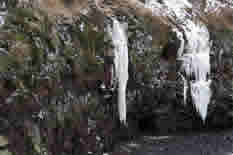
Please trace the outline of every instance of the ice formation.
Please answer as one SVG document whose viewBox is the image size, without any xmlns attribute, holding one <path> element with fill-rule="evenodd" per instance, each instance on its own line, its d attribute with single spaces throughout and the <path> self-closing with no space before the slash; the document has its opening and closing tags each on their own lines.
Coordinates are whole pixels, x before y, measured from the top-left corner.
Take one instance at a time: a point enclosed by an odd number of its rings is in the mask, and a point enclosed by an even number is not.
<svg viewBox="0 0 233 155">
<path fill-rule="evenodd" d="M 4 14 L 5 16 L 7 12 L 5 11 L 0 11 L 0 26 L 4 24 L 5 23 L 4 18 Z M 0 10 L 2 8 L 6 8 L 6 3 L 5 5 L 4 1 L 0 7 Z"/>
<path fill-rule="evenodd" d="M 112 38 L 113 44 L 115 48 L 114 49 L 115 58 L 114 60 L 116 75 L 118 82 L 118 108 L 120 120 L 121 122 L 126 123 L 126 98 L 126 90 L 128 78 L 128 55 L 127 36 L 124 26 L 117 20 L 115 19 L 113 19 L 113 27 Z"/>
<path fill-rule="evenodd" d="M 182 13 L 181 9 L 175 9 L 175 13 L 178 12 L 176 17 L 180 17 L 184 24 L 183 28 L 184 32 L 185 37 L 186 36 L 187 40 L 187 44 L 185 47 L 185 53 L 184 50 L 182 54 L 180 51 L 178 57 L 182 62 L 182 68 L 186 74 L 189 78 L 193 77 L 194 79 L 190 81 L 191 92 L 192 100 L 198 113 L 199 113 L 203 121 L 204 122 L 207 116 L 208 106 L 208 105 L 210 101 L 211 93 L 210 87 L 211 80 L 207 79 L 210 72 L 210 56 L 209 58 L 210 50 L 209 33 L 207 27 L 203 24 L 199 22 L 200 23 L 194 23 L 193 20 L 189 19 L 188 18 L 184 16 L 180 16 Z M 171 8 L 175 7 L 176 4 L 171 4 Z M 169 3 L 166 4 L 170 7 Z M 181 7 L 178 5 L 176 5 L 177 7 Z"/>
<path fill-rule="evenodd" d="M 193 5 L 186 0 L 163 0 L 163 2 L 167 7 L 171 16 L 175 16 L 177 21 L 179 21 L 179 25 L 183 32 L 181 32 L 177 29 L 174 29 L 177 35 L 177 38 L 181 40 L 181 45 L 177 53 L 178 61 L 179 59 L 182 63 L 181 71 L 182 69 L 185 73 L 183 77 L 184 85 L 184 103 L 186 103 L 186 97 L 188 85 L 186 81 L 190 81 L 190 87 L 193 104 L 194 104 L 197 111 L 200 115 L 204 123 L 207 116 L 208 106 L 210 101 L 211 93 L 210 87 L 211 80 L 207 79 L 210 72 L 210 56 L 209 58 L 210 50 L 209 33 L 207 27 L 203 23 L 199 22 L 194 22 L 193 17 L 188 14 L 184 8 L 191 8 Z M 145 7 L 153 9 L 153 3 L 157 2 L 154 0 L 147 0 Z M 187 41 L 184 46 L 184 35 Z"/>
<path fill-rule="evenodd" d="M 0 27 L 3 23 L 4 25 L 4 20 L 2 16 L 0 16 Z"/>
</svg>

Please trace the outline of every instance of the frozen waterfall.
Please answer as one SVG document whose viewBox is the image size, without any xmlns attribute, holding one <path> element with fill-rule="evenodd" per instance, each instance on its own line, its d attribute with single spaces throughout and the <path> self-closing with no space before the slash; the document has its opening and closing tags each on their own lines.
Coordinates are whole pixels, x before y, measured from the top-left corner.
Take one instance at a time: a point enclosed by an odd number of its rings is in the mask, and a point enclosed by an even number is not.
<svg viewBox="0 0 233 155">
<path fill-rule="evenodd" d="M 210 50 L 209 33 L 207 27 L 203 23 L 199 22 L 194 23 L 191 17 L 187 17 L 185 11 L 180 8 L 190 7 L 189 3 L 182 0 L 176 0 L 176 4 L 170 3 L 171 1 L 166 0 L 167 2 L 167 6 L 174 10 L 173 12 L 183 23 L 182 29 L 184 30 L 184 34 L 187 39 L 187 42 L 183 51 L 184 52 L 178 51 L 178 59 L 182 61 L 182 66 L 181 68 L 185 73 L 187 77 L 185 78 L 189 78 L 193 77 L 193 80 L 190 81 L 190 85 L 192 100 L 198 113 L 199 113 L 204 123 L 207 116 L 208 106 L 210 101 L 211 93 L 210 86 L 211 80 L 207 79 L 210 72 L 210 56 L 209 58 Z M 182 2 L 185 2 L 182 6 Z M 181 39 L 181 45 L 183 40 Z M 180 38 L 180 36 L 177 37 Z M 186 96 L 183 97 L 186 98 Z"/>
<path fill-rule="evenodd" d="M 113 18 L 112 42 L 113 40 L 114 49 L 114 53 L 115 57 L 114 60 L 116 75 L 118 82 L 118 108 L 120 120 L 122 122 L 125 124 L 126 122 L 126 115 L 127 111 L 126 106 L 126 90 L 128 78 L 128 55 L 127 36 L 124 26 L 117 20 Z"/>
<path fill-rule="evenodd" d="M 195 14 L 191 16 L 187 13 L 185 8 L 191 8 L 193 5 L 186 0 L 163 0 L 163 2 L 168 8 L 171 16 L 175 16 L 179 23 L 179 28 L 183 30 L 183 32 L 177 29 L 174 29 L 177 35 L 177 37 L 181 42 L 180 48 L 177 53 L 178 60 L 182 62 L 181 70 L 186 74 L 182 75 L 184 83 L 184 103 L 186 103 L 187 85 L 187 81 L 190 81 L 190 87 L 193 104 L 194 104 L 197 111 L 200 115 L 204 123 L 207 116 L 208 106 L 210 101 L 211 93 L 210 86 L 211 80 L 207 79 L 210 72 L 210 56 L 209 58 L 210 50 L 209 33 L 207 27 L 203 23 L 199 22 L 194 22 Z M 153 9 L 153 3 L 156 3 L 156 0 L 146 0 L 146 7 Z M 184 46 L 184 37 L 187 40 Z"/>
</svg>

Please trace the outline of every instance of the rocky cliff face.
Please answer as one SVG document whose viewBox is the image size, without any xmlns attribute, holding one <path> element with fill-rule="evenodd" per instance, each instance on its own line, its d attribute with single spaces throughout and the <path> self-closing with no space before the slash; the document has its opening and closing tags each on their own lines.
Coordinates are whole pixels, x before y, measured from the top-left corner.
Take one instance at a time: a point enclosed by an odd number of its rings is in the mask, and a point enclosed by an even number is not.
<svg viewBox="0 0 233 155">
<path fill-rule="evenodd" d="M 127 137 L 124 129 L 118 129 L 116 115 L 117 91 L 101 88 L 106 78 L 106 51 L 112 49 L 111 39 L 107 34 L 107 30 L 101 28 L 84 16 L 70 21 L 63 17 L 49 18 L 46 13 L 38 9 L 25 8 L 15 5 L 9 9 L 4 19 L 4 25 L 0 25 L 0 124 L 5 128 L 1 131 L 8 139 L 11 151 L 25 154 L 31 151 L 40 152 L 44 149 L 54 155 L 58 147 L 63 154 L 72 152 L 79 153 L 95 152 L 99 153 L 107 151 L 116 140 Z M 211 70 L 209 77 L 212 81 L 211 87 L 212 95 L 205 124 L 201 120 L 191 101 L 190 89 L 187 93 L 187 104 L 184 106 L 183 91 L 183 81 L 179 73 L 180 65 L 176 58 L 176 53 L 180 46 L 180 41 L 172 31 L 166 45 L 162 48 L 155 45 L 149 26 L 133 18 L 122 17 L 118 20 L 128 22 L 129 72 L 129 77 L 127 89 L 127 103 L 129 128 L 135 128 L 140 131 L 165 132 L 171 132 L 185 130 L 211 128 L 213 129 L 231 127 L 233 123 L 233 45 L 232 31 L 219 31 L 210 28 L 210 38 L 212 43 L 210 56 Z M 102 26 L 112 25 L 110 19 L 104 19 Z M 18 143 L 22 138 L 24 134 L 25 141 Z M 34 140 L 29 137 L 36 137 Z"/>
</svg>

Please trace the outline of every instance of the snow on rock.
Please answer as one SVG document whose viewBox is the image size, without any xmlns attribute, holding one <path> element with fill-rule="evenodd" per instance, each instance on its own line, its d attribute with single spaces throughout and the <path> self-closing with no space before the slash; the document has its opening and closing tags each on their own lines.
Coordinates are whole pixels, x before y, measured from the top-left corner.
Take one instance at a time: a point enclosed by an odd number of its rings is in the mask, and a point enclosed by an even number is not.
<svg viewBox="0 0 233 155">
<path fill-rule="evenodd" d="M 206 0 L 206 6 L 204 11 L 207 12 L 216 12 L 221 11 L 220 8 L 233 8 L 233 1 L 231 0 L 225 0 L 224 3 L 222 1 L 216 0 Z"/>
</svg>

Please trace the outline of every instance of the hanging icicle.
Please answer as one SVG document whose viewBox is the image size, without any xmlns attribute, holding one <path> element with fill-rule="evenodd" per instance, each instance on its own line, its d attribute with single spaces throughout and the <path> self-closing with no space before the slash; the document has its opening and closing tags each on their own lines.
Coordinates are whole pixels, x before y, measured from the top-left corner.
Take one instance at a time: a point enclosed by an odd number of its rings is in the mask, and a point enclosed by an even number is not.
<svg viewBox="0 0 233 155">
<path fill-rule="evenodd" d="M 184 85 L 183 92 L 184 105 L 186 105 L 187 101 L 187 96 L 188 86 L 188 82 L 186 78 L 185 80 L 185 77 L 180 73 L 179 73 L 183 81 L 183 87 Z"/>
<path fill-rule="evenodd" d="M 208 104 L 210 101 L 211 94 L 210 85 L 211 80 L 207 81 L 202 80 L 198 81 L 191 82 L 191 93 L 192 99 L 195 104 L 194 104 L 197 111 L 200 115 L 203 121 L 204 122 L 205 122 L 207 115 L 208 108 Z"/>
<path fill-rule="evenodd" d="M 126 90 L 128 78 L 128 54 L 127 35 L 125 29 L 120 23 L 117 19 L 113 19 L 113 27 L 112 38 L 113 44 L 115 48 L 114 49 L 115 58 L 114 60 L 116 75 L 118 82 L 118 108 L 120 120 L 122 122 L 125 124 L 126 122 L 126 115 L 127 111 L 126 106 Z"/>
<path fill-rule="evenodd" d="M 4 24 L 4 21 L 2 17 L 0 15 L 0 26 Z"/>
<path fill-rule="evenodd" d="M 5 10 L 3 11 L 0 10 L 0 26 L 4 24 L 5 22 L 4 17 L 7 13 L 7 11 L 5 11 L 6 7 L 6 3 L 4 2 L 3 2 L 0 7 L 0 9 Z"/>
</svg>

